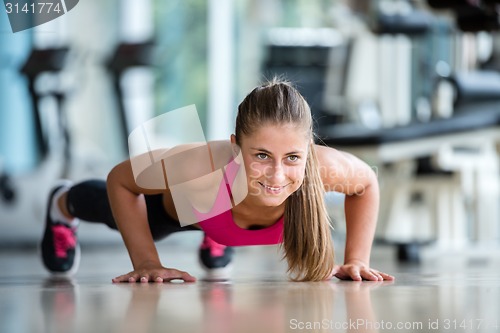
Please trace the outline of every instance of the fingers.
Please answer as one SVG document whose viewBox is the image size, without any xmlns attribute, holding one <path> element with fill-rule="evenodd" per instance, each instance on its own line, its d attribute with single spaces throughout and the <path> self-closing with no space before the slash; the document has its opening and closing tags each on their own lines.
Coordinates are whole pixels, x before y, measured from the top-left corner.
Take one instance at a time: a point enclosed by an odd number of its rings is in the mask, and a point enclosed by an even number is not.
<svg viewBox="0 0 500 333">
<path fill-rule="evenodd" d="M 121 282 L 135 283 L 139 278 L 139 274 L 138 274 L 134 272 L 130 272 L 130 273 L 119 276 L 113 279 L 112 280 L 113 283 L 123 283 Z"/>
<path fill-rule="evenodd" d="M 180 271 L 176 269 L 170 269 L 163 272 L 161 273 L 164 273 L 160 275 L 154 280 L 156 281 L 160 279 L 163 281 L 167 281 L 169 282 L 175 280 L 182 280 L 185 282 L 195 282 L 196 278 L 188 273 L 186 272 Z"/>
<path fill-rule="evenodd" d="M 361 271 L 361 276 L 362 276 L 364 280 L 373 281 L 383 281 L 383 279 L 382 277 L 377 271 L 369 269 L 365 269 Z"/>
<path fill-rule="evenodd" d="M 332 275 L 342 280 L 364 281 L 392 281 L 396 278 L 388 274 L 381 272 L 377 270 L 366 267 L 362 267 L 355 265 L 342 265 L 334 268 Z"/>
<path fill-rule="evenodd" d="M 196 278 L 185 272 L 174 269 L 163 269 L 159 270 L 156 270 L 152 272 L 138 272 L 134 271 L 124 275 L 119 276 L 111 280 L 114 283 L 137 283 L 135 282 L 146 283 L 153 282 L 158 283 L 169 282 L 175 280 L 182 280 L 185 282 L 195 282 Z"/>
<path fill-rule="evenodd" d="M 183 274 L 181 275 L 182 279 L 186 282 L 195 282 L 196 280 L 196 278 L 195 277 L 191 275 L 186 272 L 180 272 Z"/>
<path fill-rule="evenodd" d="M 384 280 L 389 281 L 394 281 L 395 279 L 395 277 L 391 275 L 384 273 L 380 272 L 381 277 L 382 276 Z"/>
<path fill-rule="evenodd" d="M 393 281 L 394 277 L 388 274 L 379 271 L 374 269 L 362 269 L 360 273 L 363 279 L 363 280 L 374 281 Z"/>
<path fill-rule="evenodd" d="M 363 279 L 358 269 L 351 269 L 348 275 L 353 281 L 362 281 Z"/>
<path fill-rule="evenodd" d="M 339 271 L 335 276 L 339 278 L 340 279 L 345 280 L 362 281 L 363 279 L 360 273 L 360 269 L 358 266 L 354 265 L 343 265 L 339 270 Z"/>
</svg>

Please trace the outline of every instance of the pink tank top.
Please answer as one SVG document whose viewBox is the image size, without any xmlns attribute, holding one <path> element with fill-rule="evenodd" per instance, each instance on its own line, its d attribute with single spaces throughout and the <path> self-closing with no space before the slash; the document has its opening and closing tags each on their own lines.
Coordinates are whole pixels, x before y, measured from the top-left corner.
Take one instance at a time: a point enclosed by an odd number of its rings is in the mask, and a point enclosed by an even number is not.
<svg viewBox="0 0 500 333">
<path fill-rule="evenodd" d="M 230 246 L 270 245 L 282 243 L 283 237 L 283 230 L 284 220 L 283 215 L 278 221 L 272 225 L 263 229 L 253 230 L 244 229 L 235 224 L 231 209 L 213 217 L 205 219 L 205 216 L 211 213 L 202 213 L 193 208 L 194 213 L 200 221 L 198 224 L 208 237 L 212 238 L 216 242 L 223 245 Z M 223 191 L 227 191 L 232 198 L 230 186 L 236 177 L 239 167 L 237 163 L 231 160 L 225 170 L 224 180 L 221 182 L 217 196 L 212 210 L 217 210 L 218 207 L 222 207 L 227 197 Z"/>
</svg>

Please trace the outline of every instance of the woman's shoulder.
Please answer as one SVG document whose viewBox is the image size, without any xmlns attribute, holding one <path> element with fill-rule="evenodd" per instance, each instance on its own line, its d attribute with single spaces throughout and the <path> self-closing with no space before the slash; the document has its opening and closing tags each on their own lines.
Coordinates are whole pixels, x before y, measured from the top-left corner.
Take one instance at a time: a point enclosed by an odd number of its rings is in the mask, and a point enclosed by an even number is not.
<svg viewBox="0 0 500 333">
<path fill-rule="evenodd" d="M 136 183 L 140 187 L 144 189 L 165 189 L 170 186 L 175 185 L 196 179 L 210 174 L 215 170 L 223 168 L 231 158 L 231 144 L 229 140 L 218 140 L 220 141 L 198 142 L 183 144 L 168 148 L 157 149 L 152 151 L 134 156 L 129 159 L 131 172 Z"/>
<path fill-rule="evenodd" d="M 231 157 L 231 145 L 229 140 L 225 141 L 215 141 L 192 143 L 176 146 L 165 151 L 160 157 L 166 171 L 169 184 L 173 185 L 207 175 L 218 169 L 222 168 L 227 164 Z"/>
<path fill-rule="evenodd" d="M 160 155 L 159 154 L 159 159 L 187 159 L 195 160 L 200 158 L 204 158 L 212 154 L 213 158 L 223 156 L 228 156 L 231 152 L 231 144 L 229 140 L 217 140 L 219 141 L 197 142 L 182 144 L 169 148 L 163 149 Z"/>
<path fill-rule="evenodd" d="M 218 151 L 226 151 L 231 149 L 231 144 L 230 140 L 215 140 L 211 141 L 208 141 L 208 145 L 209 145 L 211 150 Z"/>
<path fill-rule="evenodd" d="M 232 148 L 230 140 L 219 140 L 217 141 L 212 141 L 208 142 L 210 149 L 211 154 L 214 164 L 214 169 L 218 169 L 222 168 L 227 165 L 233 156 Z"/>
</svg>

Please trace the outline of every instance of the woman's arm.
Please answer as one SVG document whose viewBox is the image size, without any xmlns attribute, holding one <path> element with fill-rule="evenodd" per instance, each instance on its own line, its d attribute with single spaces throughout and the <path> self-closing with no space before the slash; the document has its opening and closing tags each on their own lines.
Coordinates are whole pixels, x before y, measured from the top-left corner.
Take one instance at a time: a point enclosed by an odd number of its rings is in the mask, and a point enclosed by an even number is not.
<svg viewBox="0 0 500 333">
<path fill-rule="evenodd" d="M 129 253 L 133 266 L 134 270 L 131 272 L 113 279 L 113 282 L 134 282 L 138 281 L 145 282 L 152 281 L 161 282 L 164 280 L 181 279 L 185 281 L 193 281 L 196 279 L 187 273 L 174 269 L 164 268 L 161 264 L 148 223 L 146 206 L 143 194 L 150 194 L 161 193 L 161 191 L 144 190 L 136 185 L 129 160 L 115 166 L 107 177 L 107 186 L 109 199 L 114 218 Z"/>
<path fill-rule="evenodd" d="M 378 216 L 379 200 L 379 188 L 376 174 L 367 164 L 350 154 L 327 147 L 316 145 L 320 172 L 326 191 L 335 191 L 345 194 L 346 242 L 344 264 L 336 268 L 335 276 L 342 279 L 366 280 L 393 280 L 392 276 L 370 268 L 370 255 Z"/>
</svg>

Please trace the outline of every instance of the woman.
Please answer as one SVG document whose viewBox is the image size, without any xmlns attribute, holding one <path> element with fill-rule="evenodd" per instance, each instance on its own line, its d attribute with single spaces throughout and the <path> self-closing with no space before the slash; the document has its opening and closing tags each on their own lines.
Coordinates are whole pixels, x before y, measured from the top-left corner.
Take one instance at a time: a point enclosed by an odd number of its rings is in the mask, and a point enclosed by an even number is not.
<svg viewBox="0 0 500 333">
<path fill-rule="evenodd" d="M 190 157 L 180 159 L 178 154 L 171 154 L 163 160 L 163 166 L 167 173 L 165 190 L 147 190 L 137 185 L 131 159 L 119 164 L 110 172 L 107 181 L 89 181 L 73 186 L 59 186 L 52 193 L 49 199 L 46 227 L 42 247 L 44 263 L 49 270 L 55 272 L 73 272 L 78 265 L 79 250 L 76 238 L 77 219 L 104 223 L 120 231 L 130 256 L 134 270 L 115 278 L 112 282 L 161 282 L 176 279 L 192 282 L 196 279 L 186 272 L 162 266 L 154 242 L 176 231 L 202 229 L 206 234 L 200 250 L 200 259 L 207 269 L 224 269 L 231 261 L 231 246 L 281 244 L 291 277 L 295 281 L 319 281 L 334 277 L 356 280 L 393 280 L 393 277 L 369 267 L 370 253 L 378 214 L 379 192 L 376 176 L 368 166 L 355 157 L 331 148 L 314 144 L 311 113 L 308 104 L 296 89 L 286 82 L 275 80 L 254 89 L 239 105 L 235 131 L 229 140 L 182 146 L 180 150 Z M 325 207 L 324 192 L 332 190 L 346 194 L 345 209 L 347 228 L 345 258 L 343 265 L 335 266 L 330 221 Z M 223 181 L 190 187 L 192 203 L 186 206 L 175 200 L 178 192 L 174 191 L 182 181 L 171 183 L 172 179 L 192 179 L 199 175 L 192 167 L 203 162 L 208 154 L 212 170 L 221 169 L 230 161 Z M 215 214 L 201 213 L 197 205 L 206 195 L 197 197 L 194 193 L 213 193 L 216 197 L 214 208 L 224 195 L 232 200 L 230 207 Z M 193 215 L 195 220 L 185 223 L 178 216 Z"/>
</svg>

